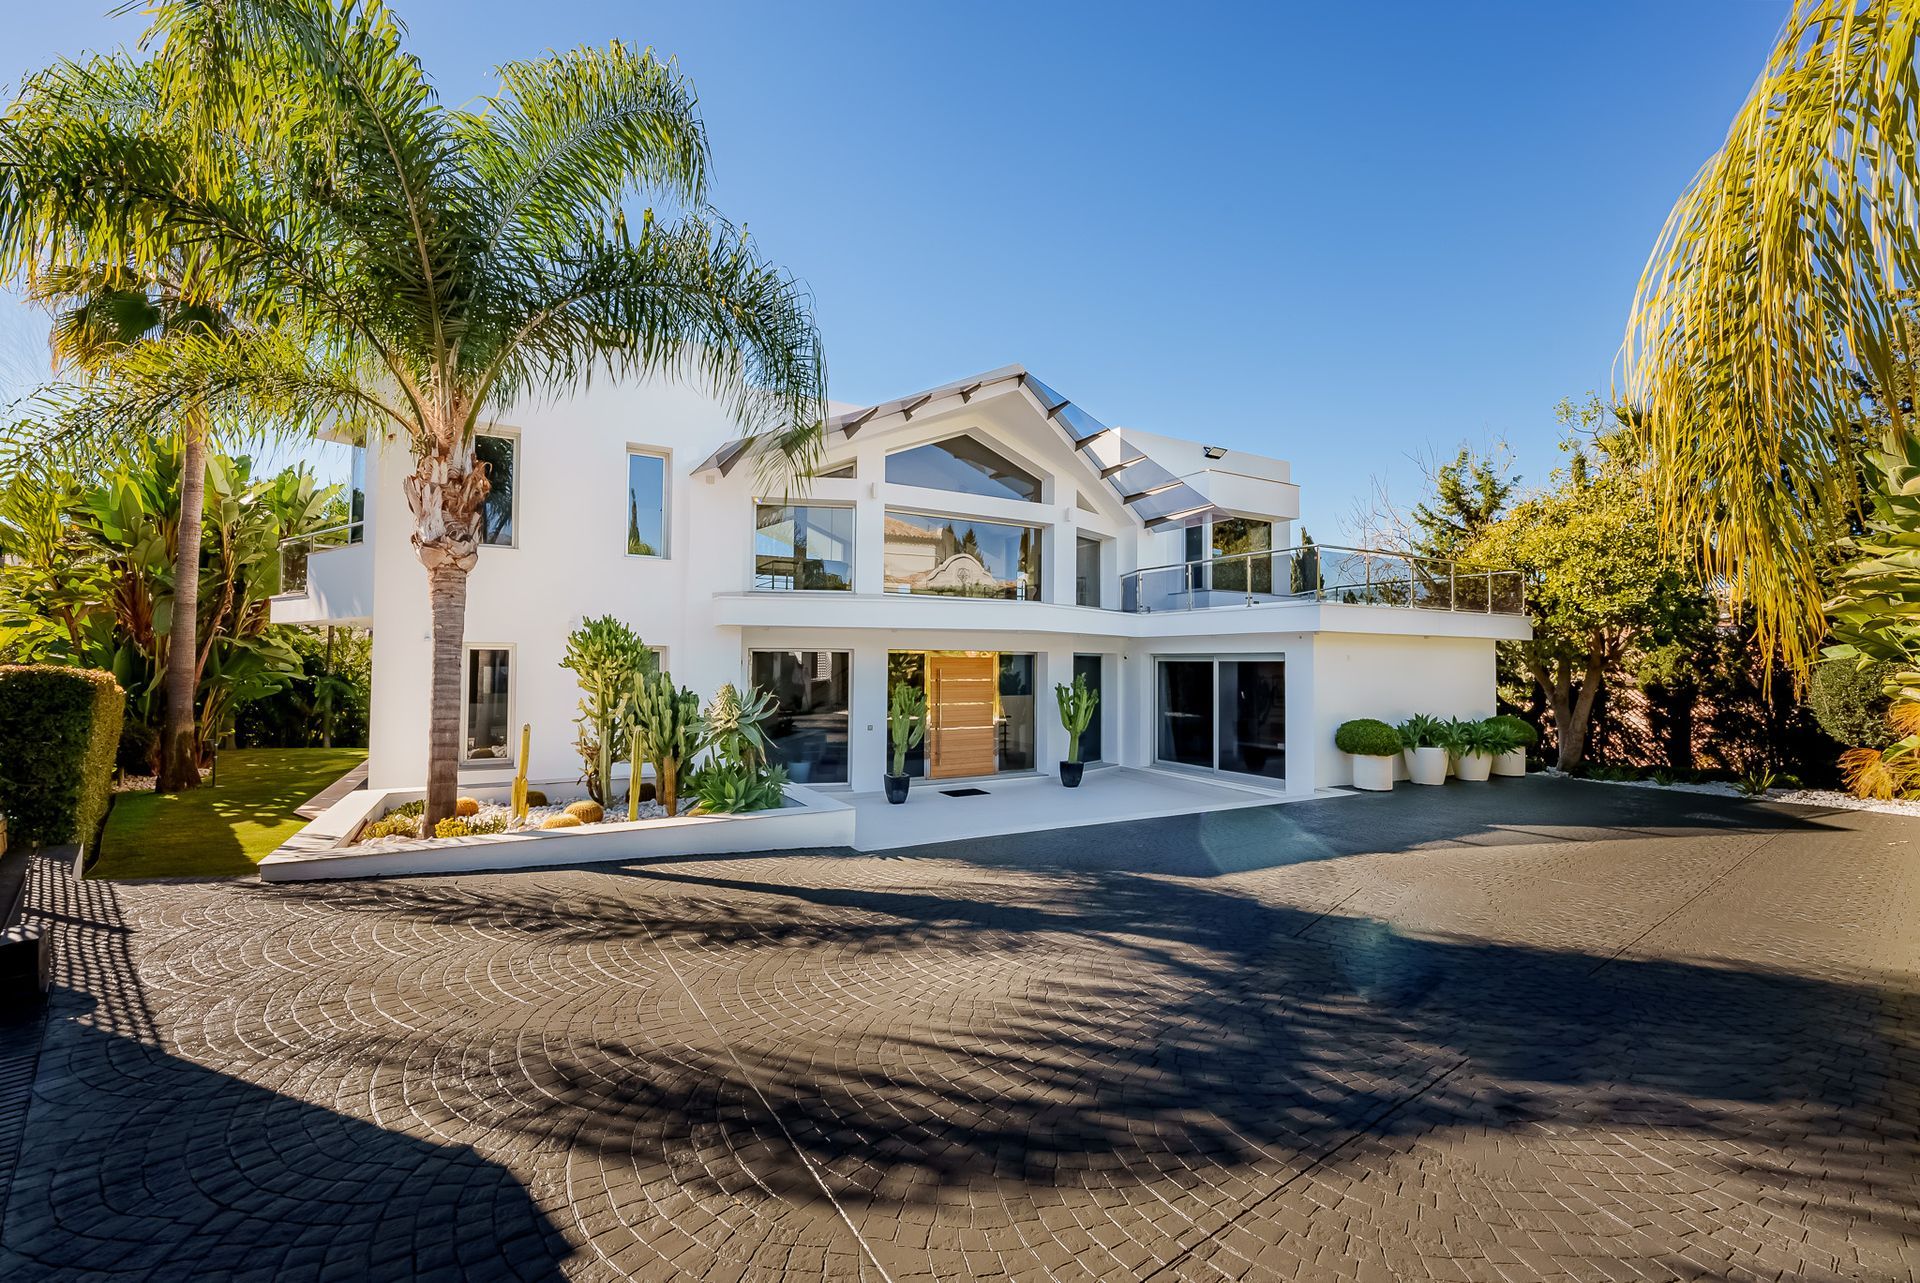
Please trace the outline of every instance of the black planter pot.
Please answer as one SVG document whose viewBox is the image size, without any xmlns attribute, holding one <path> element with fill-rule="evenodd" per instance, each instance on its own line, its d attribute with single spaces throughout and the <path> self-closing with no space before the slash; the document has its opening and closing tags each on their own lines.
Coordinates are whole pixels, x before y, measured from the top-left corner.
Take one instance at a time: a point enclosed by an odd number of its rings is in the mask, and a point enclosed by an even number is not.
<svg viewBox="0 0 1920 1283">
<path fill-rule="evenodd" d="M 885 773 L 883 779 L 887 801 L 892 804 L 903 804 L 907 799 L 911 777 L 906 774 Z"/>
<path fill-rule="evenodd" d="M 1061 783 L 1068 788 L 1075 788 L 1081 785 L 1085 762 L 1071 762 L 1062 760 L 1059 764 Z"/>
</svg>

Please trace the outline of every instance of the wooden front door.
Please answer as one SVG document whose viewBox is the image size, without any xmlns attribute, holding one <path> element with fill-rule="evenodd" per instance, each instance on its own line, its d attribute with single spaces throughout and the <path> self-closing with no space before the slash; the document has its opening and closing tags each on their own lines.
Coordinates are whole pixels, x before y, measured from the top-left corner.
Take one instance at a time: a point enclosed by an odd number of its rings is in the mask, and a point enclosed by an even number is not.
<svg viewBox="0 0 1920 1283">
<path fill-rule="evenodd" d="M 996 771 L 995 710 L 998 667 L 996 655 L 928 654 L 927 679 L 930 717 L 928 775 L 935 778 L 988 775 Z"/>
</svg>

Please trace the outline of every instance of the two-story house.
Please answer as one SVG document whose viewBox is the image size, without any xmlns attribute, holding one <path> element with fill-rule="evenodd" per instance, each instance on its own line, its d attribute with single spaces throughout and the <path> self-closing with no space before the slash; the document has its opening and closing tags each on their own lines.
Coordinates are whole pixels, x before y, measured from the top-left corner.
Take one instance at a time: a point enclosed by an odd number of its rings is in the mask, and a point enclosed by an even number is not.
<svg viewBox="0 0 1920 1283">
<path fill-rule="evenodd" d="M 775 747 L 796 783 L 876 792 L 886 766 L 888 689 L 903 680 L 926 691 L 931 727 L 908 770 L 944 781 L 1051 769 L 1066 753 L 1052 688 L 1081 674 L 1103 697 L 1082 749 L 1088 760 L 1215 775 L 1297 794 L 1350 782 L 1332 730 L 1352 716 L 1487 715 L 1495 710 L 1495 641 L 1528 636 L 1517 575 L 1326 547 L 1294 547 L 1299 494 L 1286 461 L 1102 423 L 1019 367 L 1008 367 L 876 405 L 836 410 L 827 427 L 825 461 L 802 494 L 766 491 L 719 402 L 683 382 L 607 383 L 510 411 L 485 426 L 477 450 L 493 467 L 486 542 L 469 587 L 463 778 L 485 784 L 511 773 L 521 723 L 532 723 L 531 777 L 574 780 L 575 676 L 559 666 L 568 633 L 585 617 L 611 613 L 637 628 L 679 682 L 707 697 L 724 682 L 762 687 L 778 699 Z M 416 785 L 425 777 L 430 641 L 426 578 L 409 545 L 410 520 L 400 482 L 411 464 L 403 439 L 372 442 L 356 475 L 358 523 L 343 543 L 305 556 L 304 585 L 274 602 L 276 621 L 365 624 L 374 632 L 370 783 L 377 788 Z"/>
</svg>

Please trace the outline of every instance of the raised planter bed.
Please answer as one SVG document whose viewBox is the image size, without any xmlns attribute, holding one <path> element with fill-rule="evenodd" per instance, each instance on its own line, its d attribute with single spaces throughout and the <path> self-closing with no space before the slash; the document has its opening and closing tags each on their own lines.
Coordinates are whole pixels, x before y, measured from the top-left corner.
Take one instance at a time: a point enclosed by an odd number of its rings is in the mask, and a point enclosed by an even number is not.
<svg viewBox="0 0 1920 1283">
<path fill-rule="evenodd" d="M 854 830 L 853 808 L 804 786 L 788 783 L 783 807 L 740 814 L 625 820 L 561 829 L 523 829 L 461 838 L 394 840 L 358 845 L 353 841 L 365 823 L 425 794 L 421 788 L 359 790 L 342 798 L 259 864 L 262 881 L 279 882 L 498 870 L 695 855 L 851 846 Z M 481 800 L 503 801 L 507 788 L 466 788 L 462 792 Z M 576 785 L 552 782 L 534 785 L 559 799 L 577 791 Z"/>
</svg>

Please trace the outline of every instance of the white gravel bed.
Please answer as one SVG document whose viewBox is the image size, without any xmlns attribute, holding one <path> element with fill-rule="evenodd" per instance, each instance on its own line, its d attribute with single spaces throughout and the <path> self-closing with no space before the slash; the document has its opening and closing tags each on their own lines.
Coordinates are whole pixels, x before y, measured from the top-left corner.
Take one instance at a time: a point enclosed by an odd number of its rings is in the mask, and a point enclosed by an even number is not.
<svg viewBox="0 0 1920 1283">
<path fill-rule="evenodd" d="M 523 832 L 540 830 L 545 819 L 565 813 L 567 805 L 582 799 L 569 800 L 542 806 L 529 807 L 525 824 L 513 824 L 511 806 L 496 802 L 481 802 L 478 812 L 468 819 L 479 822 L 505 820 L 507 826 L 500 832 Z M 356 848 L 377 850 L 428 840 L 452 841 L 456 839 L 444 839 L 392 836 L 353 843 Z M 598 824 L 581 824 L 579 828 L 593 828 L 608 824 L 623 824 L 628 822 L 627 805 L 623 799 L 610 808 Z M 667 812 L 658 802 L 644 801 L 639 804 L 637 819 L 644 820 L 663 818 Z M 679 810 L 683 814 L 695 804 L 692 799 L 681 799 Z M 369 822 L 377 821 L 380 817 L 372 817 Z"/>
<path fill-rule="evenodd" d="M 1859 798 L 1847 793 L 1833 790 L 1800 788 L 1774 788 L 1759 796 L 1743 794 L 1733 784 L 1724 782 L 1679 782 L 1663 784 L 1650 780 L 1604 780 L 1578 777 L 1586 782 L 1770 801 L 1802 806 L 1867 811 L 1915 817 L 1920 817 L 1920 801 L 1887 801 Z M 1561 771 L 1545 771 L 1540 774 L 1563 776 Z"/>
</svg>

